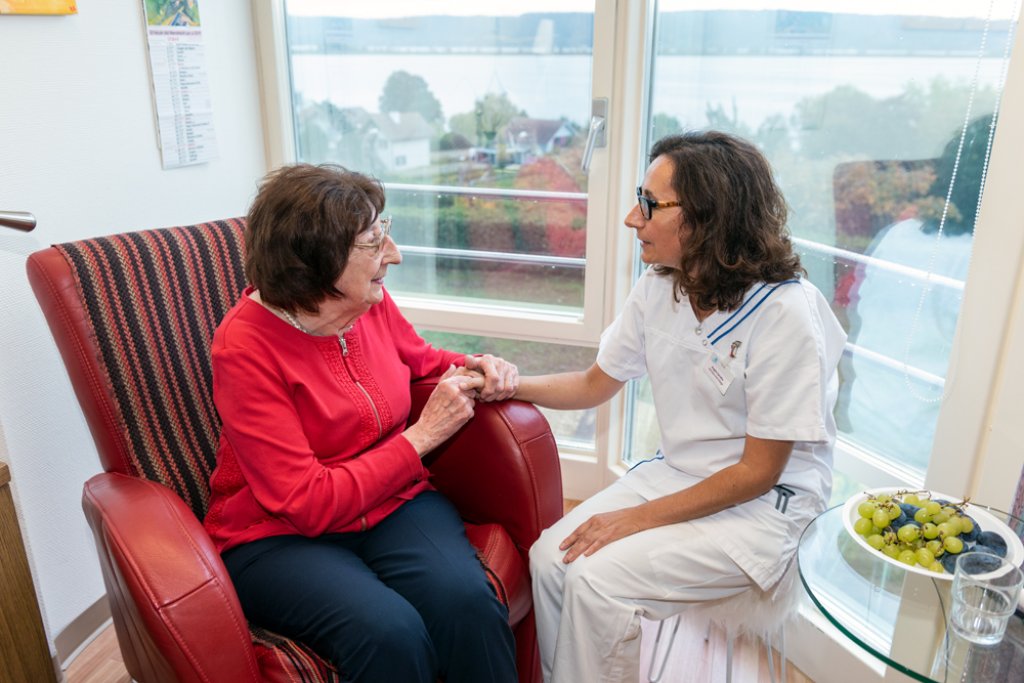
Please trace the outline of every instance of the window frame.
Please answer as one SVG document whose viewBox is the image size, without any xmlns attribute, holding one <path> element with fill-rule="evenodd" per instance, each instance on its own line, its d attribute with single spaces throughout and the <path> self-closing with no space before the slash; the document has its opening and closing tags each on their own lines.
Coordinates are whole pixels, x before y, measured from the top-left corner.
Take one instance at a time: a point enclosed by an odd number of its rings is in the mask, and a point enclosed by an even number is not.
<svg viewBox="0 0 1024 683">
<path fill-rule="evenodd" d="M 612 320 L 631 287 L 632 243 L 620 222 L 635 201 L 631 191 L 642 168 L 644 156 L 640 151 L 645 110 L 647 37 L 653 19 L 652 2 L 620 3 L 613 0 L 595 0 L 591 99 L 607 98 L 609 105 L 606 130 L 607 146 L 594 151 L 588 176 L 587 238 L 583 311 L 581 315 L 561 315 L 541 312 L 518 306 L 486 305 L 392 294 L 412 325 L 439 331 L 582 346 L 596 348 L 602 331 Z M 268 167 L 272 168 L 295 161 L 296 151 L 284 0 L 257 0 L 252 4 Z M 597 409 L 595 448 L 589 449 L 560 444 L 565 493 L 570 498 L 585 498 L 624 473 L 621 457 L 623 401 L 619 398 Z"/>
<path fill-rule="evenodd" d="M 463 301 L 403 296 L 401 292 L 391 292 L 411 323 L 444 331 L 457 331 L 469 334 L 485 334 L 510 338 L 577 344 L 586 346 L 595 345 L 604 326 L 605 266 L 608 255 L 607 244 L 603 237 L 608 225 L 604 220 L 610 209 L 612 180 L 610 176 L 609 145 L 594 150 L 588 177 L 587 244 L 582 314 L 577 315 L 542 312 L 525 305 L 489 305 Z M 291 82 L 287 45 L 287 30 L 284 0 L 257 0 L 253 5 L 261 83 L 262 108 L 266 130 L 266 148 L 269 165 L 273 167 L 294 161 L 297 149 L 292 111 Z M 614 99 L 612 58 L 615 36 L 615 0 L 596 0 L 591 97 Z M 529 322 L 529 329 L 524 332 L 523 321 Z"/>
<path fill-rule="evenodd" d="M 595 151 L 591 173 L 590 196 L 606 198 L 589 200 L 586 281 L 582 315 L 570 317 L 499 306 L 467 306 L 440 300 L 414 299 L 395 294 L 411 323 L 442 331 L 596 347 L 601 331 L 611 322 L 633 283 L 634 244 L 619 222 L 635 201 L 630 190 L 644 168 L 644 128 L 654 56 L 652 48 L 656 0 L 627 3 L 596 0 L 592 98 L 609 98 L 608 147 Z M 1011 98 L 1020 89 L 1022 53 L 1020 32 L 1016 32 L 1014 59 L 1010 64 L 973 249 L 972 260 L 945 387 L 931 463 L 924 479 L 840 438 L 836 448 L 836 468 L 854 478 L 876 484 L 958 488 L 966 453 L 974 453 L 970 491 L 977 491 L 984 478 L 976 471 L 984 459 L 975 451 L 984 446 L 986 418 L 998 380 L 997 369 L 1006 359 L 1005 339 L 1009 333 L 1018 282 L 1004 274 L 1017 272 L 1016 257 L 1022 252 L 1024 238 L 997 217 L 1016 212 L 1013 191 L 1000 182 L 1024 127 L 1012 113 Z M 271 168 L 296 158 L 283 0 L 257 0 L 253 4 L 267 162 Z M 586 474 L 586 482 L 568 487 L 583 496 L 621 475 L 627 465 L 620 459 L 625 447 L 625 391 L 599 411 L 596 451 L 564 453 L 592 466 L 601 459 L 602 472 Z M 1011 483 L 1000 477 L 1002 484 L 984 483 L 984 489 L 1005 500 Z M 990 329 L 989 336 L 960 334 L 963 329 Z M 992 339 L 1002 340 L 994 353 Z"/>
</svg>

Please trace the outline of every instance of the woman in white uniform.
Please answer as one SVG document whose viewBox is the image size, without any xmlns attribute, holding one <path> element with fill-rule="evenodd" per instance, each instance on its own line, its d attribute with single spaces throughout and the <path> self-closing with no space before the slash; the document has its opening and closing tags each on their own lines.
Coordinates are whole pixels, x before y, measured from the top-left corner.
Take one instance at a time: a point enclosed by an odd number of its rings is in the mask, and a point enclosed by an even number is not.
<svg viewBox="0 0 1024 683">
<path fill-rule="evenodd" d="M 596 363 L 585 371 L 522 378 L 516 398 L 559 409 L 586 409 L 607 401 L 630 379 L 649 376 L 662 440 L 658 454 L 579 506 L 541 536 L 530 553 L 544 678 L 555 683 L 638 681 L 641 616 L 660 621 L 696 603 L 726 597 L 748 589 L 768 590 L 779 580 L 794 553 L 801 528 L 825 507 L 830 491 L 838 362 L 846 336 L 820 292 L 806 278 L 786 232 L 786 203 L 762 154 L 751 144 L 720 132 L 705 132 L 666 137 L 654 146 L 636 205 L 623 222 L 636 233 L 647 270 L 634 287 L 620 315 L 603 334 Z M 776 483 L 794 491 L 784 513 L 776 510 Z"/>
</svg>

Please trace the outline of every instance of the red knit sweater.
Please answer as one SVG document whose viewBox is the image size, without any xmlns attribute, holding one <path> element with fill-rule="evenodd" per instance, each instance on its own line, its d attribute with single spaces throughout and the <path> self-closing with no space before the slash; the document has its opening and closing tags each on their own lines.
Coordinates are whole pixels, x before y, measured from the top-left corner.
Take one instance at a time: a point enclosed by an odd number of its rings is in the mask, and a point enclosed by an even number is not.
<svg viewBox="0 0 1024 683">
<path fill-rule="evenodd" d="M 386 292 L 384 300 L 359 317 L 341 344 L 336 336 L 311 336 L 289 325 L 249 297 L 250 287 L 217 328 L 212 345 L 214 401 L 223 423 L 215 468 L 211 478 L 211 502 L 204 524 L 219 551 L 262 538 L 285 534 L 316 536 L 333 532 L 351 532 L 373 527 L 408 499 L 429 488 L 426 471 L 412 445 L 402 436 L 410 408 L 410 380 L 441 374 L 450 364 L 462 365 L 464 356 L 432 348 L 414 331 Z"/>
</svg>

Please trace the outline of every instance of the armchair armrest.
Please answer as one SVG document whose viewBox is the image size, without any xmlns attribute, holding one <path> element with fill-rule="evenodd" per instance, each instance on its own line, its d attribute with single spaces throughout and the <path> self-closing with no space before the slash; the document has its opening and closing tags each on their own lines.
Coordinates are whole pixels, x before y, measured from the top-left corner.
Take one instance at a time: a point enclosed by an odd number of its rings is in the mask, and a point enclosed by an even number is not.
<svg viewBox="0 0 1024 683">
<path fill-rule="evenodd" d="M 187 505 L 169 489 L 154 482 L 115 473 L 103 473 L 85 482 L 82 506 L 94 534 L 118 640 L 124 644 L 125 664 L 133 679 L 148 681 L 260 681 L 260 676 L 247 623 L 225 567 L 206 532 Z"/>
<path fill-rule="evenodd" d="M 474 523 L 499 523 L 522 551 L 527 551 L 542 531 L 562 516 L 563 504 L 560 468 L 556 443 L 546 420 L 533 404 L 511 400 L 497 403 L 477 403 L 474 418 L 449 440 L 427 456 L 425 460 L 431 472 L 433 484 L 451 500 L 465 520 Z M 413 383 L 410 424 L 417 419 L 424 404 L 437 383 L 436 378 Z"/>
</svg>

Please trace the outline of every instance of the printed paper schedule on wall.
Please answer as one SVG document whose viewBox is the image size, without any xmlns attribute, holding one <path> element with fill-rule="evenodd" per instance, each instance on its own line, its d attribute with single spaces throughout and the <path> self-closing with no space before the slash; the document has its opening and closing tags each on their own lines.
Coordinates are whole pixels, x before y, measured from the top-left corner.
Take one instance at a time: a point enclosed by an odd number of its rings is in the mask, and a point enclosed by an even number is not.
<svg viewBox="0 0 1024 683">
<path fill-rule="evenodd" d="M 198 0 L 143 0 L 147 27 L 149 58 L 163 168 L 167 169 L 206 162 L 217 157 L 217 148 L 213 122 L 212 104 L 205 61 Z"/>
</svg>

